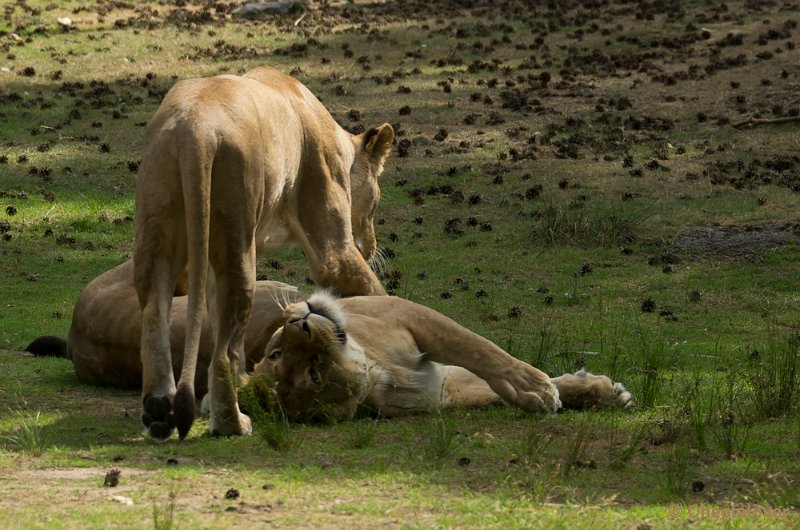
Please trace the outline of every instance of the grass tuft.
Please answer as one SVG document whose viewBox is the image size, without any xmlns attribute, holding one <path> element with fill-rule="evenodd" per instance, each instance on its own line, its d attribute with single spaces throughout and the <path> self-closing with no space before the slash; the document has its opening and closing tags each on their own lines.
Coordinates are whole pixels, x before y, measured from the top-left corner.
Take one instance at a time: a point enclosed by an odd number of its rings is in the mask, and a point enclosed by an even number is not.
<svg viewBox="0 0 800 530">
<path fill-rule="evenodd" d="M 524 434 L 520 438 L 518 454 L 523 461 L 529 465 L 535 465 L 539 464 L 546 454 L 545 449 L 550 445 L 554 435 L 548 429 L 548 422 L 540 416 L 532 415 Z"/>
<path fill-rule="evenodd" d="M 664 341 L 659 338 L 650 336 L 641 332 L 638 335 L 638 351 L 634 352 L 634 361 L 640 365 L 634 370 L 640 374 L 633 386 L 637 404 L 641 409 L 648 409 L 654 407 L 659 400 L 663 384 L 664 372 L 672 363 L 672 358 Z"/>
<path fill-rule="evenodd" d="M 16 430 L 8 434 L 0 435 L 0 439 L 4 439 L 17 447 L 21 450 L 33 456 L 41 456 L 46 449 L 51 446 L 51 437 L 41 416 L 41 411 L 34 414 L 28 413 L 23 419 Z"/>
<path fill-rule="evenodd" d="M 682 498 L 686 495 L 689 487 L 689 479 L 691 472 L 691 465 L 693 460 L 689 448 L 685 445 L 678 444 L 668 453 L 664 467 L 663 474 L 663 484 L 668 493 L 674 496 Z"/>
<path fill-rule="evenodd" d="M 253 423 L 254 432 L 265 441 L 273 450 L 284 451 L 297 446 L 299 442 L 293 434 L 287 417 L 278 399 L 273 383 L 265 377 L 250 377 L 248 382 L 240 388 L 238 396 L 240 406 L 250 417 Z"/>
<path fill-rule="evenodd" d="M 591 438 L 590 431 L 593 431 L 590 425 L 590 420 L 585 417 L 574 418 L 576 424 L 568 438 L 565 441 L 560 466 L 560 472 L 563 477 L 569 477 L 572 471 L 577 467 L 587 466 L 588 443 Z M 584 415 L 582 412 L 577 414 Z"/>
<path fill-rule="evenodd" d="M 373 445 L 375 434 L 377 430 L 377 419 L 366 418 L 353 422 L 349 430 L 349 434 L 346 446 L 356 449 L 366 449 Z"/>
<path fill-rule="evenodd" d="M 443 411 L 438 411 L 419 423 L 418 427 L 419 439 L 419 445 L 415 446 L 413 444 L 408 448 L 416 454 L 421 454 L 425 461 L 440 460 L 451 454 L 455 450 L 457 443 L 457 422 L 455 418 Z M 418 453 L 420 449 L 421 444 L 421 453 Z"/>
<path fill-rule="evenodd" d="M 738 375 L 730 370 L 721 387 L 715 390 L 714 401 L 714 416 L 713 435 L 719 447 L 724 453 L 727 458 L 731 459 L 744 453 L 748 443 L 753 421 L 748 405 L 745 389 Z"/>
<path fill-rule="evenodd" d="M 567 205 L 550 203 L 541 212 L 541 216 L 530 229 L 529 233 L 532 239 L 552 245 L 575 244 L 593 244 L 601 247 L 605 247 L 630 243 L 636 240 L 639 233 L 639 227 L 646 219 L 645 215 L 626 212 L 621 209 L 599 210 L 589 210 L 580 205 Z"/>
<path fill-rule="evenodd" d="M 174 522 L 176 494 L 174 490 L 171 490 L 166 501 L 161 506 L 153 499 L 153 503 L 152 513 L 153 517 L 153 526 L 154 530 L 171 530 L 174 526 L 175 520 Z"/>
<path fill-rule="evenodd" d="M 750 395 L 757 415 L 767 418 L 777 418 L 787 415 L 796 407 L 795 403 L 800 383 L 800 374 L 798 370 L 798 347 L 800 343 L 797 336 L 793 336 L 784 342 L 771 345 L 762 352 L 752 351 L 750 355 L 752 362 L 747 366 L 746 373 L 748 378 Z"/>
</svg>

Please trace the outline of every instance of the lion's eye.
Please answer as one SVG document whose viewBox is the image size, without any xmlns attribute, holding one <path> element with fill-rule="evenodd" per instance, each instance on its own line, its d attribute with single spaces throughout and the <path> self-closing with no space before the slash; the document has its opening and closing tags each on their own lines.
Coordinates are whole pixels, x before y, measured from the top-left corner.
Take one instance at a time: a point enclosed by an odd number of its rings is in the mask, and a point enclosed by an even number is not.
<svg viewBox="0 0 800 530">
<path fill-rule="evenodd" d="M 276 349 L 271 352 L 270 353 L 268 357 L 272 360 L 276 360 L 280 358 L 282 356 L 282 352 L 280 349 Z"/>
<path fill-rule="evenodd" d="M 313 383 L 318 385 L 320 382 L 320 378 L 319 374 L 315 368 L 314 367 L 310 367 L 308 371 L 309 376 L 311 379 Z"/>
</svg>

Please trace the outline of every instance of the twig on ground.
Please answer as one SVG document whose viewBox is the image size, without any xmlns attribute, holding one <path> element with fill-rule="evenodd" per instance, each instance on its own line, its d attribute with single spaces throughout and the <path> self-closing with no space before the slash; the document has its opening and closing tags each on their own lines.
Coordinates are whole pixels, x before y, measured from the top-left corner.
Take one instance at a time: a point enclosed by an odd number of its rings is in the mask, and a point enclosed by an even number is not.
<svg viewBox="0 0 800 530">
<path fill-rule="evenodd" d="M 770 125 L 794 122 L 800 121 L 800 116 L 789 116 L 791 117 L 769 118 L 751 118 L 731 124 L 733 128 L 738 129 L 762 125 Z"/>
</svg>

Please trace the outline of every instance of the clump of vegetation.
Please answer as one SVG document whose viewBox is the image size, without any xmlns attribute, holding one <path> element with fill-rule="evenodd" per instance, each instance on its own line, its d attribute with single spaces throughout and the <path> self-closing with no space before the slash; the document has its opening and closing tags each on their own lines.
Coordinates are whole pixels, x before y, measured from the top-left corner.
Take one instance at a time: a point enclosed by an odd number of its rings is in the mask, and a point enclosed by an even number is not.
<svg viewBox="0 0 800 530">
<path fill-rule="evenodd" d="M 458 429 L 457 419 L 446 411 L 433 412 L 430 417 L 420 420 L 415 429 L 415 439 L 409 439 L 409 454 L 424 461 L 439 461 L 453 453 L 458 443 L 457 437 Z"/>
<path fill-rule="evenodd" d="M 745 370 L 749 385 L 748 390 L 758 417 L 777 418 L 790 414 L 796 407 L 797 396 L 800 391 L 800 374 L 799 341 L 797 336 L 791 336 L 786 341 L 774 340 L 764 351 L 756 350 L 751 351 Z"/>
<path fill-rule="evenodd" d="M 279 401 L 274 384 L 270 379 L 264 376 L 254 376 L 249 378 L 248 382 L 240 388 L 238 395 L 239 404 L 242 409 L 252 420 L 254 432 L 261 438 L 273 449 L 282 451 L 298 447 L 299 443 L 297 437 L 293 435 L 287 416 Z"/>
<path fill-rule="evenodd" d="M 640 227 L 646 219 L 645 215 L 616 210 L 606 211 L 567 206 L 553 203 L 545 206 L 535 224 L 531 226 L 529 233 L 533 239 L 552 245 L 575 244 L 580 245 L 589 244 L 604 247 L 627 244 L 636 241 L 640 231 Z"/>
<path fill-rule="evenodd" d="M 45 450 L 52 446 L 52 437 L 42 416 L 38 410 L 35 414 L 31 413 L 25 413 L 23 417 L 18 423 L 15 429 L 10 432 L 4 434 L 0 434 L 0 440 L 4 440 L 19 449 L 33 456 L 41 456 Z"/>
<path fill-rule="evenodd" d="M 171 530 L 175 525 L 175 507 L 177 495 L 174 490 L 171 490 L 166 501 L 160 506 L 154 499 L 152 504 L 153 530 Z"/>
</svg>

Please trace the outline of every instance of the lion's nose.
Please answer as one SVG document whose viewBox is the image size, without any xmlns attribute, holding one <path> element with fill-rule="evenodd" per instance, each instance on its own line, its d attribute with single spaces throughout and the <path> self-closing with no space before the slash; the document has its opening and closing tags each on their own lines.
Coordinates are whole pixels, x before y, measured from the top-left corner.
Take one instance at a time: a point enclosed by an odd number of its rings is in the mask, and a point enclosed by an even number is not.
<svg viewBox="0 0 800 530">
<path fill-rule="evenodd" d="M 310 335 L 310 329 L 306 318 L 299 318 L 289 323 L 292 325 L 296 327 L 306 333 Z"/>
</svg>

